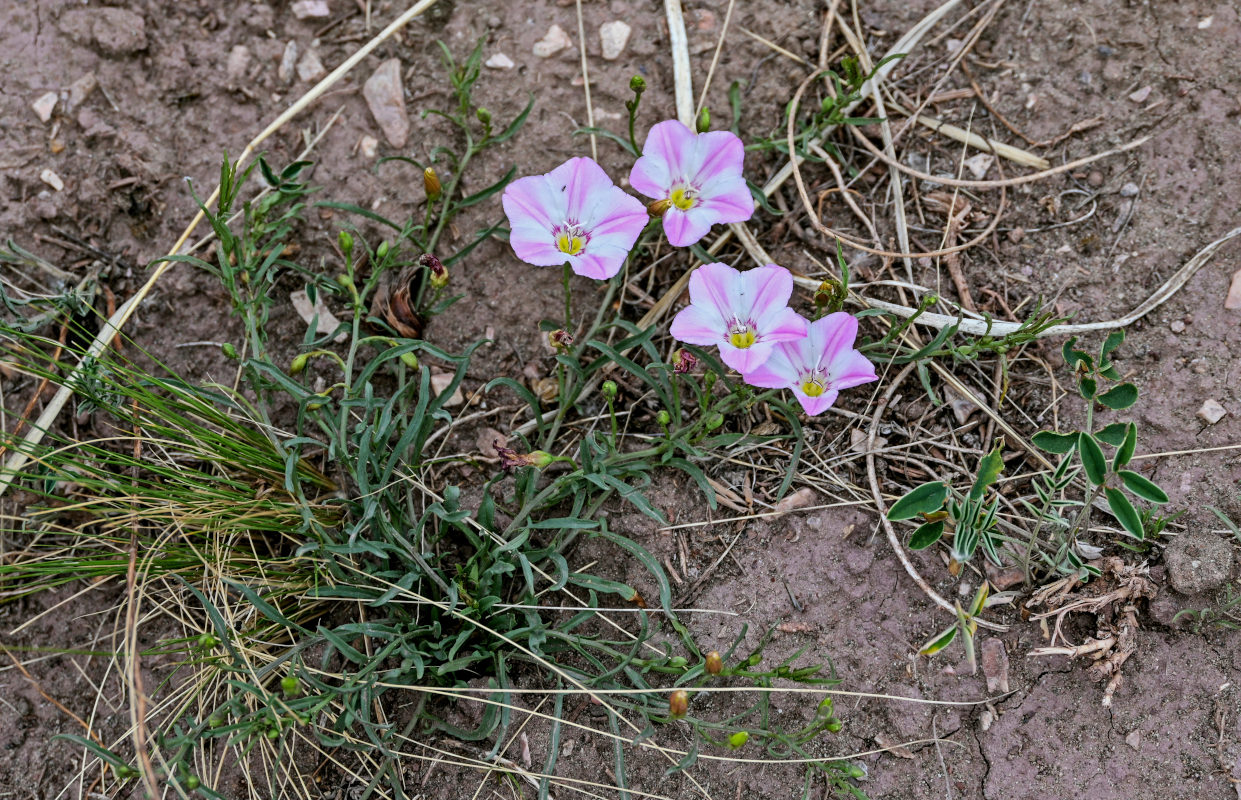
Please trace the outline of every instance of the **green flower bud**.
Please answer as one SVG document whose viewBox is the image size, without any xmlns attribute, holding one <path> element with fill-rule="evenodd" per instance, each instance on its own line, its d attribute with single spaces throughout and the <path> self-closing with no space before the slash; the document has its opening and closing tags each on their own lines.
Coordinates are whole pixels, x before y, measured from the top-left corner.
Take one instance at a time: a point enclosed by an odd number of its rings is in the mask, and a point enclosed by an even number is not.
<svg viewBox="0 0 1241 800">
<path fill-rule="evenodd" d="M 826 728 L 830 733 L 838 733 L 843 727 L 843 723 L 838 719 L 832 719 L 827 723 Z"/>
<path fill-rule="evenodd" d="M 730 749 L 737 750 L 744 746 L 748 741 L 749 736 L 747 731 L 738 731 L 731 735 L 728 740 L 728 745 Z"/>
<path fill-rule="evenodd" d="M 390 245 L 388 241 L 383 241 L 376 250 L 376 255 L 378 259 L 382 260 L 386 258 L 390 249 Z"/>
<path fill-rule="evenodd" d="M 285 676 L 281 679 L 281 687 L 286 697 L 294 697 L 300 693 L 300 680 L 295 676 L 290 674 Z"/>
<path fill-rule="evenodd" d="M 614 381 L 608 380 L 601 385 L 601 394 L 606 401 L 610 401 L 615 399 L 618 393 L 618 386 Z"/>
<path fill-rule="evenodd" d="M 198 789 L 201 784 L 199 778 L 193 775 L 188 775 L 182 780 L 182 784 L 185 789 L 192 791 Z"/>
<path fill-rule="evenodd" d="M 657 423 L 662 427 L 667 427 L 670 423 L 670 415 L 668 411 L 661 409 L 656 416 Z"/>
<path fill-rule="evenodd" d="M 486 126 L 490 124 L 492 118 L 489 110 L 483 107 L 479 107 L 476 111 L 476 116 L 481 123 Z"/>
<path fill-rule="evenodd" d="M 759 653 L 753 653 L 747 660 L 747 665 L 752 667 L 758 665 L 762 660 L 762 655 Z"/>
<path fill-rule="evenodd" d="M 233 344 L 225 342 L 221 346 L 221 351 L 224 356 L 232 360 L 237 360 L 239 357 L 239 353 Z"/>
<path fill-rule="evenodd" d="M 704 107 L 699 114 L 696 121 L 696 129 L 698 133 L 704 133 L 710 130 L 710 114 L 708 109 Z"/>
<path fill-rule="evenodd" d="M 641 94 L 647 88 L 645 79 L 639 75 L 634 75 L 631 79 L 629 85 L 631 90 L 637 94 Z"/>
<path fill-rule="evenodd" d="M 209 633 L 204 633 L 198 637 L 197 643 L 200 648 L 204 650 L 212 650 L 220 644 L 220 640 L 215 636 Z"/>
<path fill-rule="evenodd" d="M 273 740 L 277 739 L 280 735 L 280 731 L 276 728 L 269 728 L 264 734 L 269 740 Z"/>
<path fill-rule="evenodd" d="M 688 662 L 686 658 L 679 656 L 671 658 L 668 662 L 668 666 L 675 668 L 683 668 L 687 666 Z"/>
<path fill-rule="evenodd" d="M 720 427 L 723 423 L 723 416 L 718 413 L 712 413 L 707 419 L 705 423 L 706 430 L 714 430 Z"/>
<path fill-rule="evenodd" d="M 308 363 L 310 355 L 309 353 L 296 356 L 292 361 L 289 368 L 289 374 L 293 376 L 297 375 L 304 371 Z"/>
<path fill-rule="evenodd" d="M 350 276 L 346 274 L 341 274 L 336 277 L 336 283 L 343 288 L 351 290 L 355 288 L 354 282 Z"/>
<path fill-rule="evenodd" d="M 419 366 L 419 362 L 416 356 L 413 352 L 408 352 L 403 354 L 399 357 L 402 363 L 406 365 L 408 368 L 416 370 Z"/>
<path fill-rule="evenodd" d="M 338 234 L 338 244 L 346 259 L 350 258 L 354 244 L 354 240 L 351 234 L 347 231 L 340 231 Z"/>
<path fill-rule="evenodd" d="M 857 764 L 849 763 L 847 770 L 847 777 L 859 780 L 867 777 L 867 772 L 865 768 Z"/>
</svg>

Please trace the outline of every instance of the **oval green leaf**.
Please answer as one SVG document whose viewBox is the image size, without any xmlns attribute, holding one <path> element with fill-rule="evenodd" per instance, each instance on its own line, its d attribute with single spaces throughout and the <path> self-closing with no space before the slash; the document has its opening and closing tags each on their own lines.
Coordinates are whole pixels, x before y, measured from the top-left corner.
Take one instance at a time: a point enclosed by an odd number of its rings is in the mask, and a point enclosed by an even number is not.
<svg viewBox="0 0 1241 800">
<path fill-rule="evenodd" d="M 911 550 L 919 550 L 924 549 L 932 545 L 941 538 L 944 530 L 944 524 L 943 520 L 924 524 L 918 527 L 911 536 L 908 546 Z"/>
<path fill-rule="evenodd" d="M 1164 504 L 1169 502 L 1169 498 L 1161 488 L 1143 476 L 1135 472 L 1127 470 L 1120 470 L 1119 475 L 1125 487 L 1134 494 L 1154 504 Z"/>
<path fill-rule="evenodd" d="M 953 626 L 938 634 L 924 645 L 919 651 L 919 655 L 933 655 L 948 646 L 955 639 L 958 628 L 955 624 Z"/>
<path fill-rule="evenodd" d="M 1094 438 L 1083 431 L 1079 436 L 1079 451 L 1085 472 L 1089 480 L 1096 485 L 1102 485 L 1106 476 L 1107 466 L 1103 451 Z"/>
<path fill-rule="evenodd" d="M 1144 538 L 1144 531 L 1139 514 L 1125 495 L 1117 489 L 1105 488 L 1105 494 L 1109 507 L 1123 528 L 1135 538 L 1140 540 Z"/>
<path fill-rule="evenodd" d="M 1097 401 L 1107 407 L 1114 410 L 1121 410 L 1126 409 L 1133 405 L 1138 399 L 1138 391 L 1135 385 L 1130 383 L 1122 383 L 1102 394 L 1097 396 Z"/>
<path fill-rule="evenodd" d="M 981 499 L 989 486 L 994 483 L 1003 468 L 1002 447 L 996 447 L 980 460 L 975 482 L 970 491 L 970 498 L 974 500 Z"/>
<path fill-rule="evenodd" d="M 1115 455 L 1113 462 L 1113 470 L 1118 471 L 1126 465 L 1131 459 L 1134 453 L 1136 442 L 1136 427 L 1134 423 L 1129 423 L 1126 427 L 1125 436 Z"/>
<path fill-rule="evenodd" d="M 895 503 L 889 510 L 887 514 L 888 519 L 894 521 L 910 519 L 920 514 L 930 513 L 941 508 L 947 495 L 947 485 L 942 482 L 930 482 L 918 486 Z"/>
<path fill-rule="evenodd" d="M 1044 451 L 1059 455 L 1067 454 L 1076 448 L 1078 440 L 1078 433 L 1061 434 L 1050 431 L 1039 431 L 1033 435 L 1032 441 L 1035 446 Z"/>
<path fill-rule="evenodd" d="M 1124 423 L 1116 422 L 1108 425 L 1095 433 L 1095 438 L 1112 446 L 1119 447 L 1123 442 L 1127 432 L 1127 427 Z"/>
</svg>

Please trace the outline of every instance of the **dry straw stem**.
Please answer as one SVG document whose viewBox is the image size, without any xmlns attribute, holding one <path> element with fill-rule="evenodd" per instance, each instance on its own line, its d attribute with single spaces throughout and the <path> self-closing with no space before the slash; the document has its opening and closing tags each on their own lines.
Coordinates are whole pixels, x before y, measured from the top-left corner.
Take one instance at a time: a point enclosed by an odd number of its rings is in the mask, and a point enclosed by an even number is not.
<svg viewBox="0 0 1241 800">
<path fill-rule="evenodd" d="M 694 101 L 688 43 L 684 19 L 680 0 L 665 0 L 665 8 L 673 66 L 675 98 L 678 119 L 693 130 L 695 124 Z"/>
<path fill-rule="evenodd" d="M 898 112 L 906 116 L 911 116 L 919 123 L 939 133 L 983 152 L 997 155 L 1020 165 L 1040 170 L 1050 169 L 1051 165 L 1047 160 L 1022 149 L 986 138 L 925 114 L 915 114 L 889 98 L 888 105 Z"/>
<path fill-rule="evenodd" d="M 259 145 L 303 111 L 339 81 L 377 47 L 434 4 L 437 0 L 419 0 L 306 93 L 275 119 L 244 148 L 237 163 L 244 163 L 252 156 Z M 71 372 L 23 440 L 22 445 L 10 457 L 0 477 L 0 497 L 4 494 L 28 460 L 27 453 L 40 442 L 55 420 L 73 392 L 81 367 Z M 154 268 L 146 283 L 107 320 L 87 350 L 82 363 L 95 359 L 106 349 L 157 282 L 174 262 L 164 260 Z M 203 212 L 199 211 L 169 251 L 169 255 L 177 254 L 203 218 Z M 219 190 L 218 186 L 204 202 L 207 207 L 217 199 Z"/>
</svg>

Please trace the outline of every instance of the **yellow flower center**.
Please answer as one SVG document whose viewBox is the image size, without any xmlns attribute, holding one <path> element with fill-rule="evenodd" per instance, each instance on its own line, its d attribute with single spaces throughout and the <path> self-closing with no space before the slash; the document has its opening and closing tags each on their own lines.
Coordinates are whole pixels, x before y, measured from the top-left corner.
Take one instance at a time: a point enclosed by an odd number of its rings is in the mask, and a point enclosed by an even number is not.
<svg viewBox="0 0 1241 800">
<path fill-rule="evenodd" d="M 560 234 L 556 240 L 557 247 L 560 251 L 569 255 L 577 255 L 582 251 L 584 244 L 584 240 L 578 236 L 574 236 L 567 232 Z"/>
<path fill-rule="evenodd" d="M 756 341 L 756 334 L 754 330 L 750 325 L 745 323 L 736 322 L 730 326 L 729 333 L 729 340 L 732 345 L 740 349 L 746 349 L 752 346 Z"/>
<path fill-rule="evenodd" d="M 826 387 L 817 377 L 811 376 L 804 381 L 801 388 L 804 394 L 810 397 L 819 397 L 826 391 Z"/>
<path fill-rule="evenodd" d="M 678 187 L 671 192 L 669 199 L 672 205 L 683 211 L 686 211 L 694 207 L 697 203 L 697 191 L 688 187 Z"/>
</svg>

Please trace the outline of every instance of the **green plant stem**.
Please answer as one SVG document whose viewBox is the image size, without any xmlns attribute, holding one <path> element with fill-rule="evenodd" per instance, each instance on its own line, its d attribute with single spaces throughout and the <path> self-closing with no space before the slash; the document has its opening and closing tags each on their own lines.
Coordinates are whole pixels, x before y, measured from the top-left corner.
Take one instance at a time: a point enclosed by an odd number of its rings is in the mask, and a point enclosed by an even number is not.
<svg viewBox="0 0 1241 800">
<path fill-rule="evenodd" d="M 467 126 L 463 125 L 462 129 L 466 139 L 466 148 L 448 184 L 441 195 L 442 207 L 434 230 L 427 242 L 426 252 L 433 254 L 445 227 L 451 216 L 451 203 L 456 194 L 459 182 L 472 156 L 478 152 Z"/>
<path fill-rule="evenodd" d="M 571 277 L 572 273 L 570 264 L 566 260 L 562 270 L 562 283 L 564 302 L 564 329 L 566 333 L 572 333 L 571 294 Z"/>
</svg>

